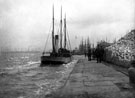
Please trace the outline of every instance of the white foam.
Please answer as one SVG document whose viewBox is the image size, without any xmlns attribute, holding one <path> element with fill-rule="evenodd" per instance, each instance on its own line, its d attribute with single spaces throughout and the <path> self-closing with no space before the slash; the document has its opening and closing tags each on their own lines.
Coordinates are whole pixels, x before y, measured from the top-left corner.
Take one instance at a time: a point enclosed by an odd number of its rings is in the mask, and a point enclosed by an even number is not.
<svg viewBox="0 0 135 98">
<path fill-rule="evenodd" d="M 28 59 L 30 57 L 27 56 L 25 56 L 20 58 L 24 59 Z"/>
<path fill-rule="evenodd" d="M 39 67 L 39 65 L 40 61 L 35 62 L 31 61 L 30 60 L 27 64 L 23 65 L 18 65 L 17 67 L 17 65 L 10 67 L 4 68 L 9 71 L 7 72 L 9 73 L 16 73 L 22 71 L 26 69 L 29 69 Z"/>
<path fill-rule="evenodd" d="M 25 98 L 23 96 L 19 96 L 18 98 Z"/>
</svg>

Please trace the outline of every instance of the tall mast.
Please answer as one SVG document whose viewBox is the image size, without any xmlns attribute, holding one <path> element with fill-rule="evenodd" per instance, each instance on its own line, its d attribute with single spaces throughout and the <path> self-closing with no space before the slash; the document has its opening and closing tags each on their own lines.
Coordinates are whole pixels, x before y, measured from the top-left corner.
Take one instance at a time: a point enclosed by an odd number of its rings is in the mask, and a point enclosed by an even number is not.
<svg viewBox="0 0 135 98">
<path fill-rule="evenodd" d="M 53 4 L 53 9 L 52 13 L 53 17 L 52 18 L 52 50 L 53 48 L 52 52 L 54 53 L 55 52 L 54 39 L 54 6 Z"/>
<path fill-rule="evenodd" d="M 64 25 L 64 47 L 66 50 L 66 15 L 65 13 Z"/>
<path fill-rule="evenodd" d="M 60 48 L 62 48 L 62 5 L 61 7 L 61 13 L 60 26 Z"/>
</svg>

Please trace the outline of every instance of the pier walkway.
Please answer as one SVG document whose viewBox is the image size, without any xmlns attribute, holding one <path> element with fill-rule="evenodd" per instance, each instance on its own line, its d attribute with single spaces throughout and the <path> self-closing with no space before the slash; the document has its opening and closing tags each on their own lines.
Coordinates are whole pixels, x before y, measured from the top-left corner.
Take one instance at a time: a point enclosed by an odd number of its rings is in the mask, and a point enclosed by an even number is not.
<svg viewBox="0 0 135 98">
<path fill-rule="evenodd" d="M 78 61 L 73 70 L 70 74 L 66 82 L 65 81 L 65 85 L 61 88 L 60 89 L 55 96 L 56 98 L 56 96 L 60 98 L 134 98 L 134 91 L 135 91 L 133 87 L 129 84 L 129 80 L 128 76 L 118 71 L 117 71 L 111 67 L 105 65 L 101 63 L 96 63 L 96 61 L 88 61 L 87 59 L 83 58 Z"/>
</svg>

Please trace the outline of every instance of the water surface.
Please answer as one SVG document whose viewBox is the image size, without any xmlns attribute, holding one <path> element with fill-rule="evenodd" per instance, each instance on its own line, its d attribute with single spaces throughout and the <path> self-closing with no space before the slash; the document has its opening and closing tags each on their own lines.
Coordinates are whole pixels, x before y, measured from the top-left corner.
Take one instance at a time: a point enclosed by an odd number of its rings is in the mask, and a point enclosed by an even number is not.
<svg viewBox="0 0 135 98">
<path fill-rule="evenodd" d="M 40 67 L 40 59 L 41 53 L 18 53 L 13 52 L 11 53 L 1 53 L 0 58 L 0 98 L 43 98 L 43 96 L 51 92 L 52 91 L 56 90 L 64 84 L 66 78 L 73 68 L 73 67 L 77 61 L 77 59 L 74 59 L 71 63 L 58 66 L 54 67 L 56 66 L 51 67 L 51 66 Z"/>
</svg>

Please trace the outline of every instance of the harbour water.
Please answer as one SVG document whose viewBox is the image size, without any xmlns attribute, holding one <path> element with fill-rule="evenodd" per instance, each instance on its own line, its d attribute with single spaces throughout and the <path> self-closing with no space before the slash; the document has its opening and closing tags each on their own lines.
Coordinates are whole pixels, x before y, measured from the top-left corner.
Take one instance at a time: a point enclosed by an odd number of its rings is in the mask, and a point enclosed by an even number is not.
<svg viewBox="0 0 135 98">
<path fill-rule="evenodd" d="M 41 98 L 52 91 L 56 90 L 63 85 L 64 85 L 65 79 L 69 74 L 72 70 L 74 66 L 77 61 L 77 59 L 74 59 L 71 63 L 67 64 L 64 64 L 59 66 L 55 66 L 51 67 L 51 66 L 40 67 L 40 59 L 41 53 L 37 52 L 33 53 L 25 52 L 9 52 L 7 53 L 1 53 L 0 58 L 0 98 Z"/>
</svg>

